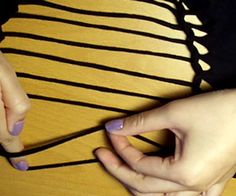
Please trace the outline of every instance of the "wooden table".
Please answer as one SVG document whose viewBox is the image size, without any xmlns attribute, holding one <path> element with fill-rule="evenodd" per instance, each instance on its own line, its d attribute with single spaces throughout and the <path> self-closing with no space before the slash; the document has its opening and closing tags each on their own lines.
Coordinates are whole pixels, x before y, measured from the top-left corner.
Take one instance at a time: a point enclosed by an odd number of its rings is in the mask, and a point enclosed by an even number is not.
<svg viewBox="0 0 236 196">
<path fill-rule="evenodd" d="M 1 44 L 2 51 L 14 67 L 21 83 L 31 99 L 32 109 L 28 115 L 24 131 L 21 136 L 27 148 L 76 132 L 102 125 L 109 119 L 161 105 L 167 100 L 191 95 L 192 91 L 191 85 L 194 74 L 189 58 L 190 54 L 184 42 L 186 35 L 178 26 L 175 17 L 169 8 L 175 8 L 173 4 L 162 0 L 148 2 L 125 0 L 109 1 L 111 0 L 96 0 L 96 2 L 89 0 L 72 1 L 60 0 L 50 0 L 39 4 L 21 5 L 17 16 L 4 25 L 3 29 L 6 34 L 6 38 Z M 116 196 L 129 195 L 125 189 L 102 169 L 98 163 L 89 163 L 80 165 L 23 172 L 17 171 L 10 166 L 5 159 L 0 158 L 0 192 L 1 196 L 26 195 L 32 196 L 41 195 L 64 195 L 68 196 L 79 195 L 103 196 L 108 195 Z M 39 153 L 28 156 L 28 160 L 31 166 L 50 164 L 73 161 L 94 159 L 93 150 L 99 146 L 109 146 L 103 129 Z M 142 136 L 164 145 L 168 143 L 169 133 L 165 131 L 156 131 Z M 156 146 L 133 137 L 129 137 L 133 144 L 145 152 L 149 152 L 158 149 Z M 236 195 L 236 181 L 231 179 L 223 196 L 231 196 Z M 201 84 L 201 89 L 208 89 L 211 87 L 203 80 Z M 205 52 L 204 48 L 199 48 L 199 52 Z M 208 69 L 208 65 L 204 65 L 203 69 Z"/>
</svg>

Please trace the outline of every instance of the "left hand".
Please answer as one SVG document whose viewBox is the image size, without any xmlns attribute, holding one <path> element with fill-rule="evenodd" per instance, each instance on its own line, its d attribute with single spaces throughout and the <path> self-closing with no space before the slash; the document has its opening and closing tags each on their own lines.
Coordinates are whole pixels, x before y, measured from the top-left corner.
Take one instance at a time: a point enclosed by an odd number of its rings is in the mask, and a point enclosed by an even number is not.
<svg viewBox="0 0 236 196">
<path fill-rule="evenodd" d="M 30 103 L 29 99 L 21 86 L 13 69 L 11 65 L 5 58 L 0 50 L 0 143 L 7 152 L 21 152 L 24 148 L 23 144 L 19 136 L 23 128 L 25 118 L 27 113 L 30 108 Z M 28 164 L 25 157 L 19 157 L 15 158 L 10 158 L 11 163 L 16 169 L 21 170 L 28 170 Z"/>
</svg>

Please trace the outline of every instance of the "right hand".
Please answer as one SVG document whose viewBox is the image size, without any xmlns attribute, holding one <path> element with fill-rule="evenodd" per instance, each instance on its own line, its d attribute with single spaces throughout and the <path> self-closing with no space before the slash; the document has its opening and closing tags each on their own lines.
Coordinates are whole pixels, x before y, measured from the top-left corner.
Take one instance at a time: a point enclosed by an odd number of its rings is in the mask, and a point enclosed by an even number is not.
<svg viewBox="0 0 236 196">
<path fill-rule="evenodd" d="M 17 77 L 12 67 L 9 63 L 4 57 L 0 50 L 0 142 L 4 149 L 8 152 L 18 152 L 23 151 L 24 147 L 19 137 L 20 132 L 22 131 L 24 122 L 25 116 L 27 112 L 30 108 L 30 103 L 29 99 L 17 80 Z M 10 160 L 12 164 L 16 169 L 21 170 L 28 170 L 28 165 L 25 157 L 18 157 L 16 158 L 11 158 Z"/>
<path fill-rule="evenodd" d="M 106 124 L 106 129 L 110 140 L 116 153 L 104 148 L 96 149 L 95 154 L 103 164 L 107 171 L 116 178 L 135 195 L 144 196 L 159 196 L 163 195 L 174 196 L 219 196 L 223 190 L 226 183 L 233 176 L 236 171 L 236 130 L 236 89 L 209 93 L 178 100 L 172 102 L 162 107 L 121 119 L 112 120 Z M 164 158 L 156 156 L 148 156 L 132 146 L 126 136 L 135 135 L 149 131 L 165 129 L 166 127 L 175 134 L 176 143 L 174 155 Z"/>
</svg>

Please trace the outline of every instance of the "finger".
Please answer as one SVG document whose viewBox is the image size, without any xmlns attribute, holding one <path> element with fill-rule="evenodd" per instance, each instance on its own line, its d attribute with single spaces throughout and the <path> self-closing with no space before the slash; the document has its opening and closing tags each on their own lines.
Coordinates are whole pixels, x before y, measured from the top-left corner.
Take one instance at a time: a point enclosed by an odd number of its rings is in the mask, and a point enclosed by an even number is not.
<svg viewBox="0 0 236 196">
<path fill-rule="evenodd" d="M 28 170 L 29 167 L 26 159 L 23 155 L 22 157 L 17 157 L 15 158 L 13 157 L 9 159 L 10 161 L 10 162 L 15 169 L 19 170 L 24 171 Z M 16 136 L 11 136 L 16 138 L 12 139 L 12 140 L 11 144 L 7 145 L 3 144 L 2 145 L 5 150 L 9 152 L 19 152 L 23 150 L 24 148 L 22 143 L 18 137 Z M 21 148 L 19 147 L 22 146 Z M 20 149 L 22 150 L 19 150 Z"/>
<path fill-rule="evenodd" d="M 12 135 L 18 135 L 22 131 L 26 114 L 30 108 L 30 103 L 28 97 L 20 86 L 18 82 L 14 76 L 14 80 L 13 78 L 9 78 L 8 80 L 4 80 L 2 87 L 3 98 L 5 106 L 7 118 L 8 129 Z"/>
<path fill-rule="evenodd" d="M 206 193 L 205 196 L 220 196 L 222 194 L 227 183 L 227 181 L 224 181 L 224 182 L 213 185 Z"/>
<path fill-rule="evenodd" d="M 177 173 L 177 169 L 175 167 L 174 161 L 173 157 L 166 157 L 166 158 L 147 156 L 145 155 L 140 151 L 135 148 L 129 143 L 128 139 L 124 136 L 109 134 L 112 144 L 114 148 L 119 155 L 131 168 L 139 173 L 142 173 L 149 176 L 153 176 L 159 178 L 170 181 L 175 181 L 176 177 Z M 179 188 L 183 186 L 178 185 Z M 177 186 L 177 184 L 174 185 Z"/>
<path fill-rule="evenodd" d="M 13 136 L 9 134 L 7 127 L 6 121 L 6 117 L 3 103 L 4 102 L 0 101 L 0 138 L 0 142 L 5 150 L 8 152 L 19 152 L 23 150 L 23 145 L 20 140 L 17 136 Z M 22 170 L 26 170 L 28 169 L 28 165 L 24 157 L 21 157 L 17 158 L 12 158 L 11 161 L 13 166 L 17 169 Z"/>
<path fill-rule="evenodd" d="M 236 170 L 236 166 L 235 166 L 231 168 L 228 172 L 223 175 L 219 181 L 212 186 L 207 191 L 204 196 L 210 196 L 219 195 L 219 196 L 223 193 L 226 186 L 228 182 L 234 175 Z"/>
<path fill-rule="evenodd" d="M 116 155 L 110 151 L 106 149 L 102 148 L 95 151 L 95 154 L 102 163 L 108 172 L 122 183 L 131 188 L 139 192 L 144 193 L 156 193 L 173 192 L 182 191 L 186 190 L 186 188 L 172 182 L 148 176 L 146 176 L 133 170 L 129 167 L 123 163 L 119 159 Z"/>
<path fill-rule="evenodd" d="M 105 124 L 106 130 L 111 133 L 122 135 L 136 135 L 145 132 L 149 131 L 160 130 L 166 128 L 171 128 L 171 124 L 168 120 L 168 111 L 167 106 L 163 106 L 163 107 L 140 113 L 126 118 L 113 120 Z"/>
<path fill-rule="evenodd" d="M 23 127 L 24 121 L 25 116 L 30 107 L 30 103 L 28 98 L 18 81 L 14 71 L 11 66 L 1 54 L 0 55 L 0 62 L 4 65 L 1 65 L 2 72 L 1 73 L 1 84 L 2 98 L 3 100 L 6 113 L 6 117 L 8 129 L 12 135 L 19 135 Z"/>
</svg>

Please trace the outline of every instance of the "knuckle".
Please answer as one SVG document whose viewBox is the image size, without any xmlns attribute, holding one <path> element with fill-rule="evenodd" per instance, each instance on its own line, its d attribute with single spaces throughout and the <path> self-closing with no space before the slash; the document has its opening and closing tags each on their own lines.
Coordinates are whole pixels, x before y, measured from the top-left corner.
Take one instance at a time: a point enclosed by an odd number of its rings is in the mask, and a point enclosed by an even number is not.
<svg viewBox="0 0 236 196">
<path fill-rule="evenodd" d="M 138 176 L 136 181 L 134 185 L 134 189 L 138 192 L 144 194 L 151 192 L 150 188 L 145 181 L 146 181 L 146 176 L 145 176 L 142 174 L 137 174 Z"/>
<path fill-rule="evenodd" d="M 24 102 L 19 103 L 13 107 L 15 108 L 13 109 L 15 114 L 21 115 L 24 114 L 30 110 L 31 106 L 30 102 L 29 100 L 25 100 Z"/>
<path fill-rule="evenodd" d="M 135 116 L 135 117 L 132 122 L 132 127 L 142 129 L 143 126 L 144 128 L 144 123 L 145 119 L 144 121 L 145 117 L 144 116 L 144 112 L 142 112 L 136 115 Z"/>
<path fill-rule="evenodd" d="M 192 188 L 196 186 L 196 181 L 194 177 L 193 176 L 185 175 L 187 174 L 183 175 L 181 175 L 183 176 L 179 179 L 181 184 L 185 186 L 185 187 Z"/>
<path fill-rule="evenodd" d="M 4 146 L 9 146 L 13 143 L 15 138 L 14 138 L 10 136 L 4 136 L 6 137 L 2 137 L 1 140 L 1 144 Z"/>
<path fill-rule="evenodd" d="M 139 154 L 139 157 L 136 159 L 131 160 L 130 165 L 130 166 L 134 171 L 139 172 L 141 168 L 140 169 L 141 163 L 144 159 L 146 157 L 141 151 Z M 143 178 L 142 180 L 144 180 Z"/>
<path fill-rule="evenodd" d="M 137 192 L 141 194 L 142 192 L 142 194 L 147 193 L 147 190 L 142 186 L 144 185 L 138 184 L 139 185 L 136 184 L 134 188 Z"/>
</svg>

